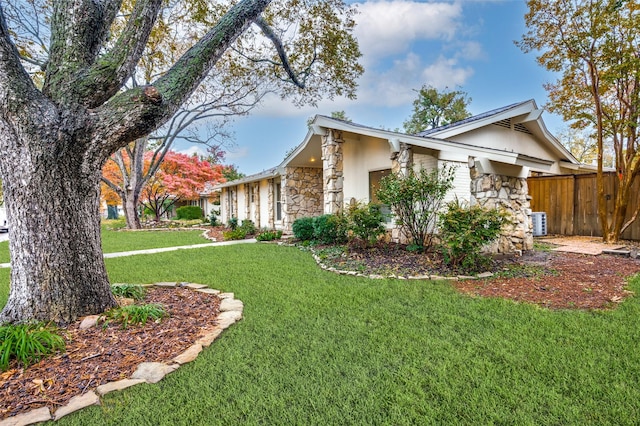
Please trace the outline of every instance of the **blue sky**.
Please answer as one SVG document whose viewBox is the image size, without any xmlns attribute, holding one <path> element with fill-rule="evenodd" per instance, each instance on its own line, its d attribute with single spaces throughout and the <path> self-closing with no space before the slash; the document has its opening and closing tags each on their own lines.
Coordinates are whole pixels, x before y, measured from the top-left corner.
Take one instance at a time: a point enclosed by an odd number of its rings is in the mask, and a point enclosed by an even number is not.
<svg viewBox="0 0 640 426">
<path fill-rule="evenodd" d="M 423 84 L 429 84 L 441 90 L 446 88 L 465 91 L 472 100 L 468 108 L 472 115 L 533 98 L 542 107 L 547 101 L 547 94 L 543 87 L 543 83 L 554 81 L 556 77 L 536 64 L 534 53 L 525 54 L 514 44 L 526 31 L 524 16 L 527 10 L 524 0 L 499 0 L 489 1 L 473 0 L 420 2 L 407 0 L 380 0 L 359 2 L 356 33 L 363 55 L 361 59 L 366 71 L 360 79 L 356 100 L 337 99 L 320 103 L 317 108 L 310 107 L 299 109 L 289 103 L 273 98 L 269 99 L 249 116 L 234 121 L 235 145 L 228 150 L 226 163 L 235 164 L 241 172 L 250 175 L 279 164 L 288 150 L 302 141 L 307 132 L 306 123 L 308 118 L 316 114 L 330 115 L 332 111 L 344 110 L 351 120 L 361 124 L 392 129 L 401 128 L 403 123 L 411 114 L 416 92 Z M 556 135 L 565 127 L 560 118 L 545 111 L 543 118 L 549 130 Z"/>
</svg>

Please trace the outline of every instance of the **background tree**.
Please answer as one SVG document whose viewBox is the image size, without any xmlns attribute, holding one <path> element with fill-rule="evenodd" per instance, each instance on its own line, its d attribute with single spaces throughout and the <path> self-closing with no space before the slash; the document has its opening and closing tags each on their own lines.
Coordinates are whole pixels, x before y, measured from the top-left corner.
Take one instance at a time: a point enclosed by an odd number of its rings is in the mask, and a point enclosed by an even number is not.
<svg viewBox="0 0 640 426">
<path fill-rule="evenodd" d="M 43 71 L 41 82 L 29 74 L 29 59 L 16 45 L 15 30 L 7 25 L 4 2 L 0 4 L 0 100 L 0 171 L 8 214 L 12 223 L 10 246 L 11 262 L 11 287 L 8 301 L 0 315 L 0 322 L 39 320 L 69 322 L 82 315 L 102 312 L 115 305 L 102 257 L 99 210 L 101 169 L 111 154 L 165 124 L 192 95 L 216 64 L 234 54 L 234 70 L 250 69 L 270 80 L 274 88 L 297 104 L 314 103 L 321 98 L 339 96 L 354 97 L 356 81 L 362 70 L 357 61 L 359 50 L 352 35 L 354 10 L 338 0 L 323 0 L 301 3 L 296 0 L 242 0 L 233 4 L 196 2 L 204 13 L 212 13 L 204 36 L 194 38 L 188 50 L 173 57 L 165 72 L 150 77 L 142 86 L 126 85 L 133 77 L 163 7 L 181 7 L 187 3 L 156 0 L 136 0 L 130 11 L 121 9 L 122 1 L 56 0 L 43 22 L 48 25 L 47 60 L 39 65 Z M 115 25 L 123 25 L 118 33 L 111 32 Z M 24 25 L 11 20 L 10 25 Z"/>
<path fill-rule="evenodd" d="M 569 128 L 560 132 L 557 136 L 560 141 L 574 156 L 579 161 L 586 164 L 597 164 L 598 151 L 596 139 L 591 128 L 587 129 L 581 129 Z M 603 167 L 614 167 L 614 159 L 613 148 L 609 142 L 604 140 Z"/>
<path fill-rule="evenodd" d="M 525 52 L 541 52 L 537 59 L 540 64 L 549 70 L 561 74 L 556 82 L 545 85 L 550 97 L 548 109 L 563 116 L 575 129 L 586 128 L 594 129 L 597 151 L 597 176 L 598 212 L 604 242 L 614 242 L 620 239 L 620 235 L 637 217 L 639 211 L 628 212 L 631 188 L 640 170 L 640 155 L 638 149 L 638 128 L 640 115 L 640 35 L 637 30 L 640 26 L 639 2 L 635 0 L 588 0 L 579 2 L 563 0 L 528 0 L 529 12 L 524 16 L 529 30 L 517 44 Z M 613 211 L 608 211 L 603 172 L 606 140 L 611 140 L 614 153 L 614 165 L 619 179 L 617 192 L 613 200 Z"/>
<path fill-rule="evenodd" d="M 223 165 L 211 165 L 208 161 L 199 159 L 196 155 L 188 155 L 169 151 L 160 165 L 159 169 L 145 186 L 142 191 L 142 205 L 153 213 L 156 221 L 160 220 L 161 216 L 170 211 L 177 202 L 184 201 L 198 200 L 206 182 L 220 183 L 226 181 L 222 175 Z M 146 157 L 148 165 L 152 160 L 153 152 L 147 152 Z"/>
<path fill-rule="evenodd" d="M 411 134 L 415 134 L 425 130 L 439 127 L 462 120 L 471 116 L 467 109 L 467 107 L 471 101 L 466 92 L 460 91 L 450 91 L 446 89 L 441 92 L 431 86 L 425 85 L 418 91 L 418 96 L 413 103 L 413 113 L 409 120 L 403 123 L 405 132 Z"/>
<path fill-rule="evenodd" d="M 246 176 L 245 175 L 245 174 L 238 171 L 237 167 L 234 165 L 225 165 L 222 169 L 222 174 L 225 179 L 225 181 L 230 181 L 240 179 Z"/>
</svg>

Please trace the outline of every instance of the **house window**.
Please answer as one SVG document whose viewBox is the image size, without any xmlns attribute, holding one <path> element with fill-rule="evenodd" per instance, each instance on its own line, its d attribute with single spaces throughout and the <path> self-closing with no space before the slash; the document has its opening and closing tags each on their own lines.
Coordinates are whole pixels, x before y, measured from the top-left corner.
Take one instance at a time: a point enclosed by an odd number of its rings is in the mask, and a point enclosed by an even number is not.
<svg viewBox="0 0 640 426">
<path fill-rule="evenodd" d="M 235 217 L 234 204 L 233 200 L 234 196 L 233 191 L 232 189 L 229 189 L 227 194 L 228 196 L 229 215 L 229 219 Z"/>
<path fill-rule="evenodd" d="M 392 220 L 391 210 L 389 206 L 380 202 L 378 198 L 377 193 L 380 187 L 380 182 L 382 178 L 391 174 L 391 169 L 385 169 L 383 170 L 373 171 L 369 172 L 369 199 L 371 203 L 380 205 L 382 214 L 384 215 L 386 222 L 391 222 Z"/>
<path fill-rule="evenodd" d="M 278 221 L 282 220 L 282 211 L 281 190 L 281 183 L 277 183 L 275 188 L 276 210 L 276 220 Z"/>
</svg>

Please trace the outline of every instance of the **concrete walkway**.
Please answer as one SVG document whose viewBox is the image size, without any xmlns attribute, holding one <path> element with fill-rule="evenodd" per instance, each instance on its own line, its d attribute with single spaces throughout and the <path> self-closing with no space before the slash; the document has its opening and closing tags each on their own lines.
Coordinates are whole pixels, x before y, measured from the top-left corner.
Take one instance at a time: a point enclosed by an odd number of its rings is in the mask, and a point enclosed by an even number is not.
<svg viewBox="0 0 640 426">
<path fill-rule="evenodd" d="M 554 251 L 575 253 L 593 255 L 600 255 L 606 250 L 618 250 L 624 248 L 624 244 L 606 244 L 602 242 L 602 238 L 598 237 L 578 236 L 567 236 L 565 237 L 543 237 L 536 240 L 540 242 L 554 244 L 560 246 L 554 249 Z"/>
<path fill-rule="evenodd" d="M 200 244 L 159 248 L 111 253 L 105 253 L 103 258 L 113 258 L 146 254 L 151 254 L 181 250 L 196 249 L 205 247 L 226 246 L 230 245 L 254 243 L 258 241 L 255 239 L 245 239 L 241 240 L 235 240 Z M 10 263 L 0 263 L 0 268 L 10 268 Z"/>
</svg>

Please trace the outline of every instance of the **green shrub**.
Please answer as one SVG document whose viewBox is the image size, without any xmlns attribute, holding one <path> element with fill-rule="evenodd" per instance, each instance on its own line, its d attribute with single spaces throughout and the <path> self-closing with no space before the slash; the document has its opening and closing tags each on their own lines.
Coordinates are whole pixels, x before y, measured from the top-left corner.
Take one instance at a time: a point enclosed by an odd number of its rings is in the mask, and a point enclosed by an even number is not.
<svg viewBox="0 0 640 426">
<path fill-rule="evenodd" d="M 246 219 L 244 220 L 243 220 L 241 225 L 240 228 L 244 230 L 246 235 L 252 235 L 256 233 L 256 227 L 253 221 L 251 220 Z"/>
<path fill-rule="evenodd" d="M 227 231 L 223 232 L 223 237 L 225 241 L 232 240 L 238 240 L 245 239 L 247 234 L 245 230 L 241 228 L 236 228 L 229 231 Z"/>
<path fill-rule="evenodd" d="M 256 236 L 256 240 L 259 241 L 271 241 L 282 238 L 282 231 L 273 229 L 275 230 L 262 229 Z"/>
<path fill-rule="evenodd" d="M 219 224 L 217 217 L 216 212 L 212 210 L 209 215 L 209 222 L 212 227 L 218 226 Z"/>
<path fill-rule="evenodd" d="M 237 229 L 238 225 L 238 218 L 236 217 L 231 217 L 228 222 L 228 226 L 232 231 Z"/>
<path fill-rule="evenodd" d="M 144 298 L 145 292 L 144 287 L 138 284 L 120 284 L 112 285 L 111 288 L 113 294 L 118 297 L 135 299 L 136 300 L 140 300 Z"/>
<path fill-rule="evenodd" d="M 313 227 L 314 233 L 313 235 L 314 239 L 323 244 L 329 244 L 345 242 L 347 239 L 347 220 L 342 214 L 324 214 L 313 218 Z"/>
<path fill-rule="evenodd" d="M 446 211 L 440 215 L 439 224 L 441 243 L 441 249 L 445 263 L 455 269 L 459 269 L 465 272 L 475 272 L 486 265 L 488 259 L 481 254 L 482 248 L 486 245 L 497 239 L 500 234 L 502 227 L 507 221 L 507 216 L 503 211 L 492 209 L 485 209 L 477 205 L 469 207 L 463 205 L 456 200 L 448 203 Z"/>
<path fill-rule="evenodd" d="M 383 223 L 384 219 L 381 211 L 380 206 L 371 203 L 367 204 L 358 203 L 350 206 L 347 211 L 348 228 L 352 235 L 363 241 L 367 244 L 371 244 L 375 243 L 380 235 L 384 234 L 385 228 Z"/>
<path fill-rule="evenodd" d="M 134 305 L 122 306 L 111 310 L 106 313 L 107 320 L 112 320 L 122 325 L 122 328 L 127 328 L 128 325 L 133 324 L 139 324 L 144 325 L 149 319 L 156 321 L 168 316 L 163 306 L 158 304 L 147 304 L 145 305 Z"/>
<path fill-rule="evenodd" d="M 313 218 L 309 217 L 303 217 L 295 220 L 292 225 L 292 231 L 295 238 L 299 240 L 306 241 L 313 239 L 314 233 Z"/>
<path fill-rule="evenodd" d="M 44 357 L 57 351 L 65 349 L 65 342 L 61 336 L 57 335 L 55 329 L 42 323 L 35 323 L 33 324 L 24 324 L 0 326 L 0 370 L 5 371 L 8 367 L 10 360 L 15 358 L 24 368 L 37 362 Z"/>
<path fill-rule="evenodd" d="M 176 210 L 177 219 L 183 219 L 188 220 L 199 219 L 203 217 L 203 212 L 200 206 L 182 206 L 175 209 Z"/>
<path fill-rule="evenodd" d="M 453 183 L 455 168 L 446 165 L 442 168 L 429 171 L 422 169 L 415 173 L 411 168 L 407 176 L 393 174 L 383 177 L 380 182 L 380 188 L 377 193 L 379 201 L 390 206 L 396 218 L 396 222 L 407 236 L 411 238 L 411 242 L 416 245 L 422 246 L 426 249 L 431 248 L 440 210 L 446 193 L 453 188 Z"/>
</svg>

